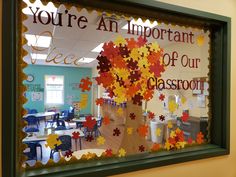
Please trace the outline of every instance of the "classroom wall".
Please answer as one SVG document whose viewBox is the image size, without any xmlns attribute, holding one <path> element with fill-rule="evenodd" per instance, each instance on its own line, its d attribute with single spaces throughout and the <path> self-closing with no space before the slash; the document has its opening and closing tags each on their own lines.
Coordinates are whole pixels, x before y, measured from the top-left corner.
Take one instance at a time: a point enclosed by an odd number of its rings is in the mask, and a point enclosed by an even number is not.
<svg viewBox="0 0 236 177">
<path fill-rule="evenodd" d="M 23 107 L 32 109 L 33 108 L 38 110 L 38 112 L 42 112 L 49 108 L 45 107 L 44 94 L 44 89 L 45 85 L 44 81 L 45 75 L 63 75 L 64 77 L 64 104 L 59 106 L 55 107 L 60 110 L 68 109 L 70 105 L 72 105 L 73 100 L 74 101 L 81 101 L 81 94 L 88 94 L 88 99 L 87 106 L 86 108 L 81 110 L 81 113 L 90 113 L 91 111 L 91 89 L 90 91 L 82 92 L 80 88 L 75 88 L 75 84 L 79 84 L 82 78 L 90 77 L 91 79 L 92 73 L 92 69 L 88 68 L 67 67 L 59 66 L 51 66 L 33 65 L 29 65 L 25 68 L 24 72 L 27 74 L 30 74 L 34 76 L 34 80 L 31 82 L 25 81 L 25 84 L 32 88 L 26 92 L 26 96 L 28 100 L 28 102 Z M 32 98 L 32 93 L 34 92 L 41 92 L 43 96 L 41 101 L 33 101 Z"/>
</svg>

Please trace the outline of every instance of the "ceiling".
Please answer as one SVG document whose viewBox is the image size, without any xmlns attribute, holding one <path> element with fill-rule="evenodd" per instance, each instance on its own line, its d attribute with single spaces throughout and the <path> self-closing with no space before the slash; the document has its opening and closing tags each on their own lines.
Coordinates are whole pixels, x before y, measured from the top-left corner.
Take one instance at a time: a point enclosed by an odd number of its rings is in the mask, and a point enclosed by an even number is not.
<svg viewBox="0 0 236 177">
<path fill-rule="evenodd" d="M 114 40 L 118 35 L 122 35 L 125 38 L 137 38 L 137 35 L 133 35 L 127 34 L 127 30 L 121 28 L 127 23 L 124 19 L 118 21 L 119 27 L 119 33 L 111 32 L 96 30 L 100 17 L 96 11 L 89 13 L 86 9 L 82 9 L 79 13 L 75 7 L 72 7 L 69 11 L 70 14 L 76 14 L 76 16 L 83 16 L 87 17 L 88 21 L 87 27 L 84 29 L 79 28 L 76 21 L 72 21 L 72 27 L 67 27 L 66 25 L 60 26 L 55 26 L 51 24 L 45 25 L 38 23 L 33 23 L 33 15 L 27 15 L 28 19 L 23 22 L 28 29 L 28 30 L 25 34 L 39 35 L 43 32 L 48 31 L 52 33 L 53 39 L 51 43 L 49 48 L 39 48 L 44 50 L 42 51 L 37 51 L 38 54 L 47 54 L 49 59 L 54 57 L 60 53 L 61 60 L 67 56 L 71 57 L 73 54 L 74 59 L 68 59 L 66 60 L 71 61 L 85 57 L 92 58 L 96 58 L 99 53 L 91 51 L 101 43 L 108 42 Z M 57 64 L 57 66 L 90 67 L 94 67 L 97 65 L 97 61 L 95 59 L 92 63 L 80 64 L 79 66 L 72 64 L 65 64 L 62 62 Z M 31 65 L 31 53 L 35 53 L 31 46 L 27 45 L 22 46 L 28 51 L 28 55 L 24 57 L 24 61 Z M 36 60 L 35 64 L 40 65 L 56 65 L 51 62 L 48 63 L 43 60 Z M 166 40 L 159 40 L 158 42 L 162 48 L 163 47 L 171 44 Z M 66 8 L 63 4 L 57 9 L 57 12 L 65 13 Z M 63 15 L 62 23 L 68 21 L 68 16 Z M 150 43 L 156 39 L 150 38 L 148 40 Z M 31 3 L 32 8 L 33 10 L 36 6 Z M 164 26 L 159 24 L 158 26 Z M 23 1 L 28 2 L 28 0 Z M 54 20 L 57 22 L 57 19 Z"/>
</svg>

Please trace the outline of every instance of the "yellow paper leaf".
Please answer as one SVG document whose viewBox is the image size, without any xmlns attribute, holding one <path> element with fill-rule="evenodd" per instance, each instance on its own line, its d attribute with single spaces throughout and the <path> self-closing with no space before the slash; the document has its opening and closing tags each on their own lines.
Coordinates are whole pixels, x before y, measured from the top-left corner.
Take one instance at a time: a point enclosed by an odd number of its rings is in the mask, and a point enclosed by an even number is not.
<svg viewBox="0 0 236 177">
<path fill-rule="evenodd" d="M 127 134 L 130 135 L 133 133 L 133 128 L 132 127 L 128 127 L 127 130 Z"/>
<path fill-rule="evenodd" d="M 201 35 L 197 37 L 197 44 L 198 46 L 202 46 L 203 45 L 205 40 L 203 35 Z"/>
<path fill-rule="evenodd" d="M 174 102 L 173 100 L 169 102 L 168 106 L 169 110 L 171 113 L 175 112 L 177 108 L 177 103 L 176 105 L 175 100 Z"/>
<path fill-rule="evenodd" d="M 125 149 L 121 148 L 120 148 L 118 152 L 118 156 L 120 157 L 124 157 L 126 154 L 126 153 Z"/>
<path fill-rule="evenodd" d="M 170 136 L 172 138 L 174 138 L 176 135 L 175 131 L 171 131 Z"/>
<path fill-rule="evenodd" d="M 121 46 L 119 45 L 124 46 L 127 44 L 127 41 L 120 35 L 115 39 L 114 44 L 117 46 Z"/>
<path fill-rule="evenodd" d="M 164 149 L 169 150 L 170 150 L 170 148 L 174 147 L 167 141 L 166 140 L 164 147 Z"/>
<path fill-rule="evenodd" d="M 167 126 L 169 129 L 173 128 L 173 125 L 171 121 L 168 121 L 168 125 Z"/>
<path fill-rule="evenodd" d="M 184 104 L 186 103 L 186 98 L 184 97 L 181 98 L 181 103 Z"/>
<path fill-rule="evenodd" d="M 97 139 L 97 145 L 103 145 L 105 142 L 105 138 L 103 136 L 99 136 Z"/>
<path fill-rule="evenodd" d="M 150 50 L 156 52 L 160 51 L 160 48 L 157 42 L 153 42 L 148 46 L 150 46 Z"/>
<path fill-rule="evenodd" d="M 119 115 L 123 115 L 123 110 L 120 106 L 120 108 L 118 108 L 117 112 Z"/>
<path fill-rule="evenodd" d="M 50 149 L 54 149 L 56 147 L 54 146 L 58 146 L 62 143 L 61 142 L 58 138 L 60 137 L 56 134 L 51 134 L 49 135 L 48 135 L 45 146 L 48 147 L 50 147 Z"/>
</svg>

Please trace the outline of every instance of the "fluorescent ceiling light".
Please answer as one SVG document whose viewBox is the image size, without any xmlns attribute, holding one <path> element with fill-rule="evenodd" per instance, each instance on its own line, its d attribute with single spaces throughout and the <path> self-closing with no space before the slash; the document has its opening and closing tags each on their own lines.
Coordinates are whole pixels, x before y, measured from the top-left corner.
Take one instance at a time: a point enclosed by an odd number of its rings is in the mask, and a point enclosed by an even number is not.
<svg viewBox="0 0 236 177">
<path fill-rule="evenodd" d="M 57 9 L 52 2 L 50 2 L 45 6 L 42 4 L 40 0 L 36 0 L 35 3 L 30 3 L 30 1 L 28 0 L 23 0 L 27 5 L 27 7 L 22 10 L 23 13 L 27 15 L 33 15 L 32 11 L 30 10 L 29 6 L 31 6 L 33 11 L 35 12 L 36 11 L 36 7 L 39 7 L 40 9 L 36 14 L 37 17 L 38 15 L 38 13 L 42 10 L 44 10 L 48 12 L 54 12 L 54 14 L 56 14 L 57 10 Z M 44 12 L 40 14 L 42 15 L 40 16 L 44 17 L 48 17 L 46 13 Z M 54 15 L 54 19 L 56 16 L 56 15 Z"/>
<path fill-rule="evenodd" d="M 32 53 L 31 55 L 32 59 L 36 59 L 39 60 L 37 59 L 42 60 L 46 60 L 47 58 L 47 54 L 42 54 Z"/>
<path fill-rule="evenodd" d="M 143 24 L 143 20 L 142 22 L 141 18 L 137 18 L 139 19 L 136 21 L 134 19 L 130 21 L 130 26 L 132 30 L 132 26 L 133 24 L 138 25 L 144 26 L 152 28 L 158 25 L 157 21 L 155 21 L 152 23 L 148 20 L 146 20 Z M 126 25 L 122 27 L 122 29 L 126 29 L 127 31 L 128 27 L 128 22 Z"/>
<path fill-rule="evenodd" d="M 43 47 L 48 48 L 50 46 L 51 40 L 52 38 L 48 36 L 41 36 L 37 35 L 25 34 L 25 36 L 28 41 L 28 45 L 30 46 Z"/>
<path fill-rule="evenodd" d="M 98 52 L 98 53 L 102 51 L 103 50 L 102 46 L 103 48 L 104 43 L 102 43 L 100 44 L 91 51 L 94 52 Z"/>
<path fill-rule="evenodd" d="M 78 59 L 78 63 L 90 63 L 96 59 L 94 58 L 86 58 L 85 57 L 81 58 L 79 61 Z"/>
</svg>

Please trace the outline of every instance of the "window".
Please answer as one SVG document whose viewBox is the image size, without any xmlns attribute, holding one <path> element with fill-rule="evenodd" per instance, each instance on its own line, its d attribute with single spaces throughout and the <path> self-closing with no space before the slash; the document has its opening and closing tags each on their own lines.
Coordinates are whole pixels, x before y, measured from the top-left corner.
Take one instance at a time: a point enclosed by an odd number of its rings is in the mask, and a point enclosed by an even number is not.
<svg viewBox="0 0 236 177">
<path fill-rule="evenodd" d="M 54 75 L 45 75 L 45 104 L 47 105 L 51 105 L 64 104 L 64 76 Z"/>
<path fill-rule="evenodd" d="M 33 177 L 48 176 L 95 176 L 107 176 L 115 174 L 176 163 L 222 155 L 229 154 L 230 126 L 230 35 L 231 23 L 229 18 L 190 9 L 187 9 L 153 1 L 145 1 L 133 2 L 129 0 L 121 4 L 117 1 L 102 1 L 97 4 L 95 0 L 81 1 L 68 1 L 65 5 L 58 0 L 52 0 L 58 8 L 58 13 L 48 12 L 38 7 L 29 9 L 34 12 L 28 17 L 21 13 L 21 8 L 26 7 L 22 0 L 17 3 L 13 0 L 3 1 L 3 10 L 5 15 L 3 21 L 3 59 L 3 78 L 3 130 L 3 176 L 29 176 Z M 26 94 L 23 98 L 23 92 L 27 90 L 25 83 L 26 75 L 30 66 L 43 65 L 59 66 L 70 65 L 69 69 L 82 71 L 83 77 L 76 73 L 77 81 L 73 83 L 69 79 L 64 84 L 64 75 L 61 71 L 60 76 L 46 73 L 28 84 L 30 88 L 38 88 L 38 81 L 44 82 L 44 104 L 51 107 L 55 105 L 61 110 L 67 109 L 68 105 L 62 103 L 85 101 L 82 98 L 87 97 L 87 104 L 95 103 L 100 106 L 103 119 L 89 115 L 91 109 L 83 110 L 83 119 L 73 119 L 74 123 L 70 126 L 71 130 L 57 131 L 46 131 L 56 127 L 49 127 L 42 122 L 37 121 L 30 115 L 38 132 L 23 133 L 27 124 L 24 118 L 27 114 L 25 103 L 30 103 L 33 108 L 39 105 Z M 51 30 L 55 40 L 53 48 L 58 49 L 59 53 L 51 51 L 52 47 L 47 48 L 47 52 L 38 51 L 41 55 L 46 53 L 51 55 L 46 59 L 31 63 L 31 47 L 24 38 L 25 31 L 35 35 L 40 35 L 43 30 Z M 109 98 L 99 98 L 92 101 L 91 87 L 93 88 L 90 78 L 94 73 L 98 73 L 97 86 L 109 92 Z M 146 25 L 137 25 L 131 24 L 133 17 L 158 21 L 158 25 L 154 27 Z M 196 81 L 209 82 L 209 91 L 204 87 L 197 94 L 193 93 L 197 87 Z M 57 153 L 57 158 L 53 159 L 50 152 L 54 152 L 60 148 L 68 147 L 67 151 Z M 80 63 L 78 59 L 95 57 L 94 63 Z M 102 47 L 96 54 L 92 51 L 103 43 Z M 39 108 L 39 113 L 44 113 L 44 105 Z M 121 28 L 128 23 L 129 31 Z M 39 140 L 46 144 L 35 145 Z M 34 70 L 30 73 L 35 75 L 40 73 Z M 58 136 L 67 136 L 61 141 Z M 66 18 L 73 15 L 76 19 Z M 45 5 L 48 0 L 41 0 Z M 58 16 L 57 21 L 52 17 Z M 61 27 L 51 28 L 52 25 Z M 19 26 L 15 28 L 17 20 Z M 31 92 L 39 92 L 35 89 Z M 37 114 L 40 118 L 43 114 Z"/>
</svg>

